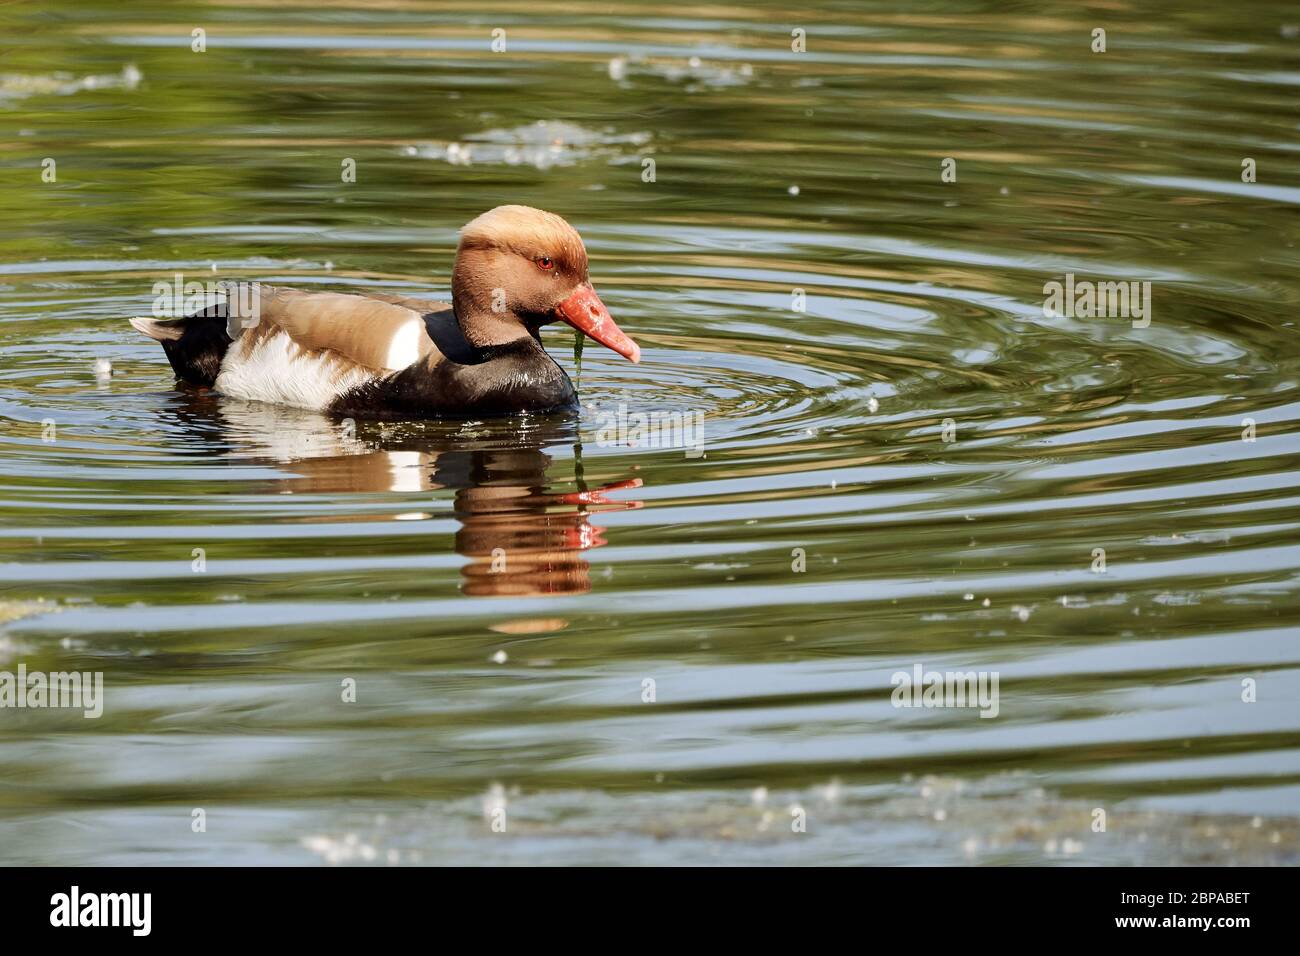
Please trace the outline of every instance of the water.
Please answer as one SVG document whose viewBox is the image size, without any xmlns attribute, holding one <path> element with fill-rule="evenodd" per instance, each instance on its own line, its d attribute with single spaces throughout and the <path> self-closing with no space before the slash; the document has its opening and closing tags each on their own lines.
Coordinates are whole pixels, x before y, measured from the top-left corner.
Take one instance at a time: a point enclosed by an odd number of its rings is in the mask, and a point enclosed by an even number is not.
<svg viewBox="0 0 1300 956">
<path fill-rule="evenodd" d="M 1300 20 L 1292 4 L 1166 9 L 826 3 L 795 24 L 784 4 L 677 9 L 578 2 L 549 17 L 530 6 L 225 4 L 194 18 L 171 5 L 61 3 L 0 10 L 5 226 L 0 251 L 0 669 L 103 671 L 106 712 L 0 710 L 0 860 L 9 863 L 864 862 L 1295 863 L 1300 839 L 1300 548 L 1297 235 Z M 445 296 L 458 226 L 503 201 L 539 205 L 567 216 L 587 239 L 596 287 L 645 355 L 637 367 L 594 345 L 583 354 L 581 418 L 344 426 L 308 413 L 177 392 L 161 351 L 123 321 L 150 310 L 156 280 L 246 278 L 324 289 L 374 287 Z M 891 675 L 915 667 L 998 673 L 1000 713 L 891 707 Z M 1078 279 L 1151 282 L 1149 326 L 1121 318 L 1044 317 L 1044 283 Z M 599 442 L 599 425 L 618 410 L 702 414 L 704 453 Z M 572 333 L 553 330 L 547 347 L 572 370 Z"/>
</svg>

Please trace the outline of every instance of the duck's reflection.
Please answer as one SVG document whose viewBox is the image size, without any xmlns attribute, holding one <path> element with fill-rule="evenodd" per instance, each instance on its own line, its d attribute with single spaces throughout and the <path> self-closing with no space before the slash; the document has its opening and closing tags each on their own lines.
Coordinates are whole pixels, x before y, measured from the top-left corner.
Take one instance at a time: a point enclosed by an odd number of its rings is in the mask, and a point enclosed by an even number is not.
<svg viewBox="0 0 1300 956">
<path fill-rule="evenodd" d="M 592 511 L 641 507 L 641 501 L 610 501 L 604 496 L 609 491 L 640 487 L 640 478 L 606 484 L 595 490 L 575 490 L 564 493 L 546 492 L 545 472 L 552 459 L 536 445 L 520 448 L 444 453 L 437 464 L 466 469 L 463 478 L 447 476 L 441 467 L 434 472 L 443 478 L 446 487 L 455 487 L 454 512 L 462 525 L 455 535 L 455 550 L 471 560 L 462 568 L 464 593 L 474 595 L 530 595 L 580 592 L 590 590 L 590 568 L 583 552 L 604 545 L 603 529 L 589 522 Z"/>
<path fill-rule="evenodd" d="M 607 493 L 640 487 L 641 479 L 626 479 L 588 488 L 583 480 L 576 422 L 570 417 L 465 424 L 453 423 L 411 425 L 340 421 L 311 412 L 196 393 L 179 398 L 178 416 L 188 431 L 197 432 L 246 464 L 272 466 L 283 476 L 272 480 L 274 492 L 331 495 L 452 491 L 452 513 L 460 524 L 454 538 L 455 551 L 469 560 L 461 569 L 463 593 L 479 596 L 531 596 L 585 592 L 591 589 L 590 567 L 584 552 L 604 545 L 603 528 L 590 522 L 600 511 L 638 509 L 642 501 L 608 500 Z M 574 444 L 576 477 L 567 489 L 547 490 L 564 479 L 547 480 L 553 458 L 542 449 L 566 443 Z M 389 515 L 395 519 L 428 519 L 444 512 L 439 501 L 429 501 L 430 509 Z M 356 520 L 363 515 L 333 512 L 322 520 Z M 363 517 L 371 521 L 382 515 L 367 507 Z"/>
</svg>

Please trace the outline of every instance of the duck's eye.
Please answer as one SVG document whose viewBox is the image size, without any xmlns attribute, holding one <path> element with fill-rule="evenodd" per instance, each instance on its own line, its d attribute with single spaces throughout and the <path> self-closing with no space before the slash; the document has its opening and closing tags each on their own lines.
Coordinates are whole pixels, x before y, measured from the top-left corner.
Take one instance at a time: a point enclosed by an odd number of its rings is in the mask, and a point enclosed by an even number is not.
<svg viewBox="0 0 1300 956">
<path fill-rule="evenodd" d="M 546 270 L 552 270 L 554 267 L 554 262 L 551 257 L 543 256 L 536 259 L 535 261 L 539 268 Z"/>
</svg>

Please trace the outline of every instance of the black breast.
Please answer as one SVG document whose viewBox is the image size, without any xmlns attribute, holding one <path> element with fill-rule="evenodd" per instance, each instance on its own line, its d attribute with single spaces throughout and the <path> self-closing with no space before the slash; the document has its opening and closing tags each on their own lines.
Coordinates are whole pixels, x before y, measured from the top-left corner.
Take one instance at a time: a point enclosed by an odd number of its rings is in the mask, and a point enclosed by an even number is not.
<svg viewBox="0 0 1300 956">
<path fill-rule="evenodd" d="M 475 349 L 461 338 L 459 343 L 430 331 L 441 352 L 446 341 L 448 349 L 437 363 L 418 362 L 409 368 L 350 390 L 331 404 L 331 412 L 362 417 L 418 418 L 496 416 L 529 411 L 537 412 L 577 407 L 576 393 L 566 373 L 531 336 L 504 345 Z"/>
</svg>

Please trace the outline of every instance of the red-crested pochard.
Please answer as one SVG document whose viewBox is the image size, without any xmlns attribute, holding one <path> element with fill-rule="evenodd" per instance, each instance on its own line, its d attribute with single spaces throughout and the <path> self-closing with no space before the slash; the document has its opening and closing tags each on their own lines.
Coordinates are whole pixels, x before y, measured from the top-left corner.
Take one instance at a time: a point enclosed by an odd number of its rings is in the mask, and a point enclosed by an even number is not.
<svg viewBox="0 0 1300 956">
<path fill-rule="evenodd" d="M 244 303 L 246 311 L 232 310 L 229 302 L 181 319 L 132 318 L 131 325 L 160 342 L 178 378 L 225 395 L 351 415 L 412 418 L 542 411 L 574 407 L 577 396 L 567 374 L 541 347 L 539 327 L 560 319 L 636 363 L 640 348 L 620 330 L 589 282 L 587 253 L 578 232 L 561 217 L 532 207 L 506 204 L 481 215 L 463 227 L 452 274 L 452 304 L 397 295 L 312 292 L 254 284 L 231 292 L 231 300 Z"/>
</svg>

